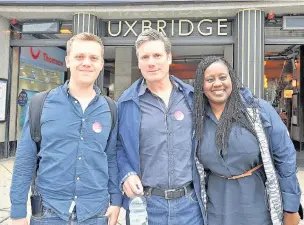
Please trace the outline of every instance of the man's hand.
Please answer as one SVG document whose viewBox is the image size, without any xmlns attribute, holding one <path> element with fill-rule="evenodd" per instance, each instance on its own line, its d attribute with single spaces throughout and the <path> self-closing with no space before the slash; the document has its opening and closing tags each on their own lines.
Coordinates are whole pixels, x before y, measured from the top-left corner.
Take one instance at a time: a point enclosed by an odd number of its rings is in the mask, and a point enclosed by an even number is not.
<svg viewBox="0 0 304 225">
<path fill-rule="evenodd" d="M 28 225 L 27 219 L 25 218 L 21 218 L 23 219 L 12 219 L 12 225 Z"/>
<path fill-rule="evenodd" d="M 300 217 L 298 213 L 290 213 L 284 212 L 284 225 L 298 225 L 300 221 Z"/>
<path fill-rule="evenodd" d="M 116 225 L 117 223 L 118 218 L 120 211 L 120 207 L 116 206 L 110 206 L 107 210 L 106 214 L 104 215 L 108 217 L 108 225 Z"/>
<path fill-rule="evenodd" d="M 143 187 L 141 182 L 138 176 L 136 175 L 130 175 L 126 180 L 123 185 L 123 190 L 125 194 L 129 197 L 131 197 L 135 195 L 142 195 L 143 193 Z"/>
</svg>

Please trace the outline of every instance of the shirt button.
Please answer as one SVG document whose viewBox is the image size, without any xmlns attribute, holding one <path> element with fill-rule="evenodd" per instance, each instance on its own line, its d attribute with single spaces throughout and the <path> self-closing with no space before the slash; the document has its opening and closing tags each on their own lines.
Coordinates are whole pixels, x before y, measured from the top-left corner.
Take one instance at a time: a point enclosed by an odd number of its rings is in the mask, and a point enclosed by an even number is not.
<svg viewBox="0 0 304 225">
<path fill-rule="evenodd" d="M 171 170 L 171 174 L 174 174 L 173 170 L 172 172 Z"/>
<path fill-rule="evenodd" d="M 75 178 L 78 180 L 80 180 L 80 177 Z"/>
<path fill-rule="evenodd" d="M 86 119 L 82 119 L 83 123 L 85 120 Z"/>
<path fill-rule="evenodd" d="M 73 197 L 76 199 L 77 199 L 78 196 Z"/>
<path fill-rule="evenodd" d="M 81 160 L 83 158 L 79 157 L 78 160 Z"/>
<path fill-rule="evenodd" d="M 82 140 L 83 140 L 83 137 L 79 138 Z"/>
<path fill-rule="evenodd" d="M 79 101 L 75 101 L 76 105 L 78 102 Z"/>
</svg>

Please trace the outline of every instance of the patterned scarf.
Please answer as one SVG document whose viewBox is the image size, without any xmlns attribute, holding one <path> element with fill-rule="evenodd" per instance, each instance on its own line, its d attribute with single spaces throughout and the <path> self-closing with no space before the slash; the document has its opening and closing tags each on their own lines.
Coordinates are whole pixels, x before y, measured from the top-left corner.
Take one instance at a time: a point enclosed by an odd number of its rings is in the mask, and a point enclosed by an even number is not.
<svg viewBox="0 0 304 225">
<path fill-rule="evenodd" d="M 267 196 L 269 204 L 269 209 L 271 218 L 273 225 L 283 225 L 283 206 L 282 199 L 279 182 L 276 173 L 275 168 L 265 132 L 260 118 L 258 109 L 254 109 L 255 113 L 252 108 L 247 108 L 248 112 L 251 117 L 260 145 L 260 151 L 263 164 L 266 176 L 266 180 L 265 184 Z M 195 157 L 195 161 L 197 169 L 199 173 L 200 182 L 201 190 L 201 198 L 203 203 L 205 215 L 207 218 L 207 196 L 205 184 L 205 180 L 206 174 L 203 165 L 199 161 L 197 157 Z"/>
</svg>

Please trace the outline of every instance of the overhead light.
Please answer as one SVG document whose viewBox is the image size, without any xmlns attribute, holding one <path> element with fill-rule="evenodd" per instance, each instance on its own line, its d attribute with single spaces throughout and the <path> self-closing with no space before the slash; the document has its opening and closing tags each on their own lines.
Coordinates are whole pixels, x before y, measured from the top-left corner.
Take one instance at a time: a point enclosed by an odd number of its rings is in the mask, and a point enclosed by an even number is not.
<svg viewBox="0 0 304 225">
<path fill-rule="evenodd" d="M 60 29 L 60 33 L 63 34 L 72 34 L 71 30 L 67 29 Z"/>
<path fill-rule="evenodd" d="M 282 30 L 304 30 L 304 26 L 303 24 L 304 20 L 304 16 L 283 16 L 283 23 Z"/>
<path fill-rule="evenodd" d="M 24 22 L 22 26 L 22 33 L 28 33 L 32 34 L 37 33 L 41 33 L 45 34 L 50 33 L 54 34 L 58 33 L 60 25 L 59 26 L 59 21 L 49 21 L 47 22 Z"/>
</svg>

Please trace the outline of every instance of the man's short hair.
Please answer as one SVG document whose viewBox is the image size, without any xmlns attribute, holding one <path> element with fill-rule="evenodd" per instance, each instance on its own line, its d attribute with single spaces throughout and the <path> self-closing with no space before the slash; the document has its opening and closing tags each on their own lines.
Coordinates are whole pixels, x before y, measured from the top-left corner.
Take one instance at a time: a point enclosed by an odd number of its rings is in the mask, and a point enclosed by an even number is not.
<svg viewBox="0 0 304 225">
<path fill-rule="evenodd" d="M 170 54 L 171 52 L 171 43 L 169 39 L 160 32 L 154 29 L 149 29 L 144 31 L 138 36 L 138 37 L 135 43 L 136 50 L 144 43 L 148 41 L 162 41 L 164 44 L 165 50 L 167 54 Z"/>
<path fill-rule="evenodd" d="M 74 35 L 67 43 L 67 46 L 66 51 L 67 49 L 67 54 L 69 54 L 71 50 L 72 44 L 73 42 L 78 40 L 85 41 L 92 41 L 96 42 L 100 44 L 102 49 L 102 56 L 104 53 L 104 46 L 102 42 L 101 38 L 93 34 L 85 32 Z"/>
</svg>

